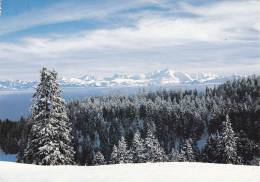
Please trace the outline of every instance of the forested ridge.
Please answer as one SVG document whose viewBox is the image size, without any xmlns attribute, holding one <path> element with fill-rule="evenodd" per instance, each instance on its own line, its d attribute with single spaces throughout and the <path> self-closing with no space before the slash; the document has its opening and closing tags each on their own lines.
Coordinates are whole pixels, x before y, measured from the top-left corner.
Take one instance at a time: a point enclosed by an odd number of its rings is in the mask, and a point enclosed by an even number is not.
<svg viewBox="0 0 260 182">
<path fill-rule="evenodd" d="M 260 132 L 260 97 L 259 92 L 260 82 L 260 78 L 252 75 L 251 77 L 229 81 L 213 88 L 208 88 L 203 92 L 199 92 L 195 90 L 176 91 L 172 90 L 163 90 L 151 92 L 141 92 L 138 94 L 128 96 L 116 95 L 97 97 L 90 97 L 83 100 L 78 100 L 67 103 L 67 115 L 72 125 L 72 129 L 74 148 L 76 152 L 75 159 L 76 163 L 83 165 L 89 165 L 110 163 L 160 161 L 198 161 L 224 163 L 245 164 L 252 164 L 253 158 L 259 154 Z M 0 122 L 1 139 L 1 148 L 5 151 L 10 153 L 23 152 L 24 144 L 27 139 L 30 128 L 30 118 L 29 121 L 20 123 L 8 122 L 4 121 Z M 231 156 L 224 156 L 226 149 L 231 149 L 227 153 Z M 223 153 L 223 157 L 218 154 Z"/>
</svg>

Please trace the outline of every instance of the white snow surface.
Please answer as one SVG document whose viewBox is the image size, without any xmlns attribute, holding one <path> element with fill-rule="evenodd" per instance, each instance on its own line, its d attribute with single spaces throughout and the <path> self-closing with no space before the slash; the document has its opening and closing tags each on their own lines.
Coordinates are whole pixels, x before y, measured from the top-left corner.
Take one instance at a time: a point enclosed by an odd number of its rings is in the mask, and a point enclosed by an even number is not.
<svg viewBox="0 0 260 182">
<path fill-rule="evenodd" d="M 82 181 L 91 182 L 147 182 L 145 181 L 154 182 L 228 182 L 260 182 L 260 167 L 256 166 L 247 166 L 218 164 L 178 162 L 158 163 L 132 164 L 122 164 L 98 166 L 40 166 L 25 164 L 21 164 L 9 162 L 0 162 L 0 182 L 28 182 L 32 181 L 37 182 L 84 182 Z"/>
</svg>

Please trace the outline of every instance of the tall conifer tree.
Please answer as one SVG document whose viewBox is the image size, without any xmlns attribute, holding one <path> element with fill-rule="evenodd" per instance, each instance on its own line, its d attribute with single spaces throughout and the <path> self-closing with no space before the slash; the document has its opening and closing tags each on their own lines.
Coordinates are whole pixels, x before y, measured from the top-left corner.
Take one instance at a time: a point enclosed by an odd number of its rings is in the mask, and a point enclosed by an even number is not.
<svg viewBox="0 0 260 182">
<path fill-rule="evenodd" d="M 119 163 L 118 158 L 118 149 L 116 145 L 114 145 L 112 151 L 110 159 L 110 163 L 112 164 L 116 164 Z"/>
<path fill-rule="evenodd" d="M 36 92 L 33 96 L 32 114 L 31 117 L 32 127 L 30 131 L 27 146 L 24 153 L 23 162 L 28 163 L 32 163 L 40 165 L 59 165 L 74 164 L 74 150 L 72 144 L 71 125 L 67 117 L 65 103 L 61 96 L 61 91 L 57 82 L 57 72 L 48 70 L 44 67 L 41 71 L 41 79 L 36 90 Z"/>
<path fill-rule="evenodd" d="M 166 160 L 166 155 L 158 140 L 155 136 L 151 129 L 148 129 L 147 133 L 147 137 L 145 139 L 145 145 L 146 153 L 146 157 L 149 162 L 161 162 Z"/>
<path fill-rule="evenodd" d="M 145 152 L 144 142 L 139 131 L 137 131 L 134 135 L 131 149 L 131 153 L 133 158 L 133 162 L 136 163 L 141 163 L 146 161 L 146 157 Z"/>
<path fill-rule="evenodd" d="M 130 151 L 126 148 L 128 148 L 127 145 L 127 144 L 124 137 L 122 136 L 118 143 L 117 160 L 118 158 L 119 163 L 127 163 L 132 162 L 132 157 Z"/>
<path fill-rule="evenodd" d="M 228 114 L 227 114 L 225 119 L 222 124 L 222 128 L 219 139 L 218 144 L 219 147 L 218 152 L 220 159 L 219 157 L 219 162 L 224 163 L 231 163 L 236 164 L 240 162 L 240 158 L 238 157 L 237 150 L 237 137 L 236 137 L 231 125 L 231 122 Z"/>
</svg>

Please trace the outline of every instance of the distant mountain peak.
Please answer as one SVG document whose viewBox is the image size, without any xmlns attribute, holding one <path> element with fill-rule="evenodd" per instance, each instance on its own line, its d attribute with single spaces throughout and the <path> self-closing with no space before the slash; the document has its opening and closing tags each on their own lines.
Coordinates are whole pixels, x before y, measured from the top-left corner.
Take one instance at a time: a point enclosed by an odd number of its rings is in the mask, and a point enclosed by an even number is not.
<svg viewBox="0 0 260 182">
<path fill-rule="evenodd" d="M 232 79 L 236 79 L 241 78 L 246 76 L 239 75 L 223 76 L 212 73 L 199 73 L 190 75 L 186 73 L 182 72 L 178 72 L 168 68 L 159 70 L 145 74 L 130 75 L 124 74 L 115 74 L 110 77 L 106 77 L 102 79 L 97 79 L 91 75 L 85 75 L 81 77 L 77 78 L 68 78 L 62 77 L 60 80 L 60 85 L 64 87 L 105 87 L 126 86 L 143 86 L 162 85 L 166 85 L 189 84 L 220 84 L 228 80 Z M 38 81 L 3 80 L 5 81 L 0 81 L 0 89 L 23 89 L 34 88 Z"/>
<path fill-rule="evenodd" d="M 96 78 L 94 76 L 90 75 L 85 75 L 79 78 L 79 79 L 87 81 L 96 80 Z"/>
</svg>

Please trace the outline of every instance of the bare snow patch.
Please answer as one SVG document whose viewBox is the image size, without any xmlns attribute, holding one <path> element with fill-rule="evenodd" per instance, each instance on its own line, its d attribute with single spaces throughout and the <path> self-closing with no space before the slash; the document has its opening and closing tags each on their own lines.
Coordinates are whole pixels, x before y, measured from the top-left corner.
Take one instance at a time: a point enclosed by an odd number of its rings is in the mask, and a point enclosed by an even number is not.
<svg viewBox="0 0 260 182">
<path fill-rule="evenodd" d="M 221 164 L 195 163 L 187 163 L 185 162 L 181 163 L 175 162 L 177 163 L 168 162 L 170 163 L 156 163 L 134 164 L 121 164 L 115 165 L 93 166 L 39 166 L 24 164 L 20 164 L 8 162 L 0 162 L 0 181 L 7 182 L 26 181 L 49 182 L 75 182 L 79 181 L 98 182 L 139 182 L 143 181 L 156 182 L 160 181 L 163 182 L 190 182 L 188 181 L 197 182 L 233 182 L 231 181 L 240 182 L 260 182 L 260 167 L 254 166 L 227 165 Z"/>
</svg>

